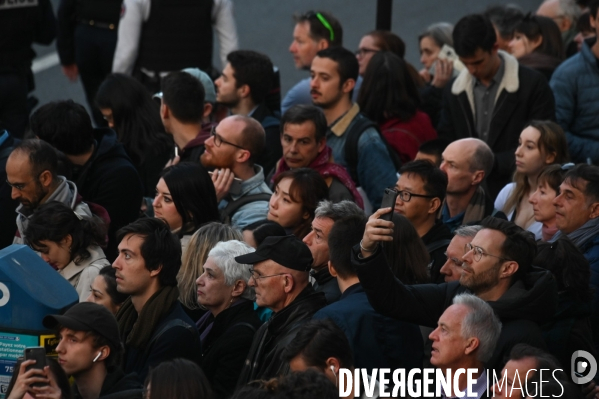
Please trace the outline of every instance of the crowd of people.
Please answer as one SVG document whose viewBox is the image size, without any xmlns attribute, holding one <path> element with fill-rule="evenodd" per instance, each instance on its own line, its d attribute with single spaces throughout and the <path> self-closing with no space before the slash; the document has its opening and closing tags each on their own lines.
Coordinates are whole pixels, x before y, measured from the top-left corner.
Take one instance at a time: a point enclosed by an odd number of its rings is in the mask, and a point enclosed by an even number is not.
<svg viewBox="0 0 599 399">
<path fill-rule="evenodd" d="M 57 360 L 49 357 L 44 367 L 33 367 L 35 360 L 18 360 L 6 398 L 236 398 L 339 398 L 341 370 L 419 370 L 430 367 L 447 371 L 455 383 L 437 394 L 452 399 L 468 388 L 478 397 L 535 397 L 531 388 L 569 398 L 599 398 L 597 366 L 585 375 L 573 353 L 599 354 L 599 165 L 599 29 L 599 0 L 546 0 L 528 14 L 516 5 L 499 5 L 452 23 L 434 22 L 419 35 L 421 71 L 404 59 L 406 43 L 391 31 L 366 32 L 354 53 L 345 47 L 342 24 L 328 11 L 311 11 L 295 15 L 290 49 L 297 68 L 310 72 L 281 97 L 279 72 L 267 55 L 238 47 L 230 0 L 180 1 L 124 0 L 120 23 L 107 5 L 103 20 L 88 17 L 98 11 L 63 0 L 58 14 L 59 52 L 64 73 L 73 80 L 80 73 L 92 113 L 70 99 L 43 104 L 29 118 L 25 132 L 11 119 L 0 134 L 0 249 L 13 244 L 27 245 L 72 285 L 80 301 L 61 315 L 46 315 L 42 325 L 58 334 Z M 390 381 L 377 380 L 374 393 L 358 385 L 351 387 L 349 397 L 377 397 Z M 223 72 L 212 69 L 212 24 L 219 39 Z M 88 53 L 92 41 L 103 43 L 102 51 Z M 470 387 L 463 369 L 476 370 Z M 491 375 L 506 376 L 494 385 Z"/>
</svg>

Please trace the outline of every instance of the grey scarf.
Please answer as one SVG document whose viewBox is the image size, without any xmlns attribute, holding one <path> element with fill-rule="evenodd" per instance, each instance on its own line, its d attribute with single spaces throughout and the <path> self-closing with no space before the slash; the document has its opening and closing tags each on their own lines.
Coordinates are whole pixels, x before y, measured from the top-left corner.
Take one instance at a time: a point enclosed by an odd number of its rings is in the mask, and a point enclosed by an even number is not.
<svg viewBox="0 0 599 399">
<path fill-rule="evenodd" d="M 566 236 L 579 248 L 582 248 L 585 244 L 599 234 L 599 218 L 595 218 L 588 221 L 582 226 L 576 230 Z M 551 242 L 554 242 L 564 234 L 559 230 L 551 240 Z"/>
</svg>

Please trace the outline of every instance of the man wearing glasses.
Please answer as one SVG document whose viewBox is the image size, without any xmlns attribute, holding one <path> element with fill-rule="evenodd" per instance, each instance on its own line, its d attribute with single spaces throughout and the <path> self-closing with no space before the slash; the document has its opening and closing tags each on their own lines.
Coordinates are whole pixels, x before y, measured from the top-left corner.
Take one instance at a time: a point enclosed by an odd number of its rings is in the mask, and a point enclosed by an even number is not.
<svg viewBox="0 0 599 399">
<path fill-rule="evenodd" d="M 444 199 L 447 185 L 447 176 L 426 159 L 406 163 L 400 170 L 400 176 L 395 187 L 399 194 L 397 198 L 394 211 L 408 218 L 426 246 L 430 256 L 429 271 L 432 283 L 443 283 L 443 277 L 439 272 L 446 260 L 445 252 L 452 237 L 450 230 L 436 217 Z"/>
<path fill-rule="evenodd" d="M 296 68 L 303 70 L 309 70 L 313 59 L 318 51 L 331 47 L 338 46 L 342 46 L 342 40 L 343 32 L 342 27 L 338 20 L 329 13 L 320 11 L 321 12 L 310 11 L 304 14 L 293 16 L 296 23 L 293 33 L 293 41 L 290 46 L 289 50 L 293 57 Z M 290 108 L 295 105 L 302 104 L 312 104 L 312 99 L 310 93 L 310 78 L 305 78 L 300 81 L 288 91 L 283 100 L 281 106 L 281 112 L 284 113 Z M 361 77 L 356 85 L 354 101 L 357 96 L 361 82 Z"/>
<path fill-rule="evenodd" d="M 22 142 L 14 148 L 6 163 L 7 185 L 11 187 L 11 197 L 21 203 L 16 209 L 17 217 L 17 229 L 13 244 L 25 244 L 25 238 L 24 234 L 29 219 L 37 207 L 50 201 L 57 201 L 68 205 L 80 217 L 90 218 L 92 214 L 87 204 L 82 201 L 75 184 L 64 177 L 58 175 L 58 157 L 56 152 L 50 144 L 38 139 L 31 139 Z"/>
<path fill-rule="evenodd" d="M 536 252 L 536 244 L 533 235 L 510 222 L 492 217 L 485 218 L 481 224 L 482 228 L 471 241 L 464 246 L 462 269 L 459 282 L 435 284 L 406 285 L 395 279 L 380 248 L 382 242 L 392 241 L 392 223 L 378 218 L 383 214 L 389 212 L 391 208 L 384 208 L 374 213 L 368 221 L 362 241 L 352 249 L 352 262 L 357 268 L 359 278 L 371 304 L 375 310 L 390 317 L 428 327 L 436 327 L 438 320 L 455 296 L 464 292 L 473 294 L 489 303 L 503 324 L 501 334 L 493 355 L 485 366 L 498 370 L 503 366 L 502 360 L 516 343 L 527 343 L 537 347 L 545 344 L 539 326 L 553 317 L 557 302 L 557 288 L 555 280 L 549 271 L 531 266 Z"/>
<path fill-rule="evenodd" d="M 263 325 L 256 333 L 245 364 L 238 381 L 238 386 L 242 386 L 253 380 L 265 380 L 289 373 L 289 365 L 281 356 L 285 348 L 294 338 L 299 328 L 306 322 L 310 320 L 316 311 L 327 305 L 324 293 L 316 293 L 309 282 L 309 273 L 313 260 L 309 248 L 295 236 L 267 237 L 255 252 L 236 257 L 236 263 L 253 265 L 250 271 L 252 276 L 247 284 L 255 289 L 257 305 L 270 308 L 274 313 L 270 320 Z"/>
<path fill-rule="evenodd" d="M 203 166 L 213 170 L 212 177 L 216 192 L 222 219 L 236 227 L 241 229 L 250 224 L 266 218 L 271 191 L 265 183 L 263 168 L 254 162 L 262 152 L 265 145 L 265 133 L 263 128 L 257 120 L 247 116 L 234 115 L 224 119 L 212 130 L 211 135 L 204 143 L 205 150 L 200 159 Z"/>
</svg>

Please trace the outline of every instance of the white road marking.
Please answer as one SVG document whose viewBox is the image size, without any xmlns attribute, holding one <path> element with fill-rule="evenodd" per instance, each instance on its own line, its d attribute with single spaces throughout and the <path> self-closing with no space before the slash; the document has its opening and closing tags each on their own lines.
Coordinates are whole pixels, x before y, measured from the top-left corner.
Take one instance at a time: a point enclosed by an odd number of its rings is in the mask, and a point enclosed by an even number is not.
<svg viewBox="0 0 599 399">
<path fill-rule="evenodd" d="M 32 73 L 36 74 L 60 64 L 59 57 L 57 53 L 58 52 L 54 52 L 35 59 L 32 64 Z"/>
</svg>

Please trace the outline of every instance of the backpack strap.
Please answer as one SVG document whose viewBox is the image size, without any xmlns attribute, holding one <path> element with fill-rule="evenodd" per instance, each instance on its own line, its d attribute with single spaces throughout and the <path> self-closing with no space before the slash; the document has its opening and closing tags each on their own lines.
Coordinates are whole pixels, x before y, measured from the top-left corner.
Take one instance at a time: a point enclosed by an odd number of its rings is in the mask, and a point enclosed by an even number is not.
<svg viewBox="0 0 599 399">
<path fill-rule="evenodd" d="M 426 245 L 427 251 L 430 253 L 443 247 L 443 246 L 447 246 L 452 241 L 449 239 L 440 239 L 442 240 L 435 241 Z"/>
<path fill-rule="evenodd" d="M 235 201 L 230 201 L 224 209 L 222 209 L 220 213 L 222 222 L 226 224 L 230 224 L 232 216 L 235 214 L 238 209 L 245 205 L 253 202 L 262 201 L 268 202 L 273 194 L 265 193 L 261 193 L 257 194 L 248 195 L 244 196 Z"/>
<path fill-rule="evenodd" d="M 275 126 L 279 126 L 280 124 L 280 120 L 273 116 L 269 115 L 264 118 L 261 124 L 264 129 Z"/>
<path fill-rule="evenodd" d="M 396 170 L 396 173 L 401 168 L 402 163 L 398 153 L 393 149 L 381 133 L 378 125 L 360 113 L 354 119 L 346 133 L 347 135 L 345 145 L 345 160 L 347 165 L 347 169 L 352 179 L 356 184 L 356 186 L 361 186 L 359 180 L 357 171 L 358 159 L 358 145 L 361 135 L 370 128 L 374 128 L 385 145 Z"/>
<path fill-rule="evenodd" d="M 192 326 L 180 319 L 173 319 L 168 322 L 158 331 L 152 336 L 149 342 L 146 346 L 146 350 L 144 352 L 144 364 L 147 363 L 151 350 L 153 346 L 156 341 L 161 338 L 161 336 L 169 330 L 174 327 L 183 327 L 193 334 L 196 332 L 197 334 L 197 330 Z M 199 334 L 198 337 L 199 340 Z"/>
</svg>

